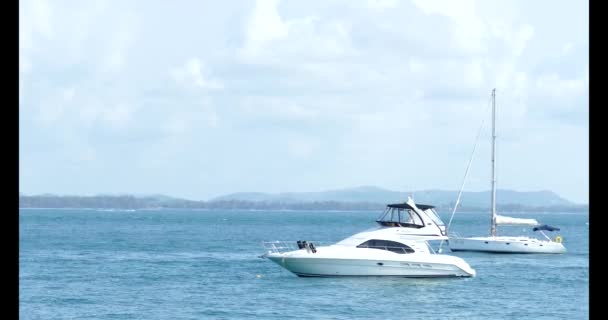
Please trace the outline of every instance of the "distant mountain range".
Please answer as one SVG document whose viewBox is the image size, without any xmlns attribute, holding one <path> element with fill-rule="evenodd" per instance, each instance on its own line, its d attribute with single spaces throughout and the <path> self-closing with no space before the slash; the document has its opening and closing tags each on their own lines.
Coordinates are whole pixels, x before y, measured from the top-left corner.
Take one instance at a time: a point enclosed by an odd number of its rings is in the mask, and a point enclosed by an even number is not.
<svg viewBox="0 0 608 320">
<path fill-rule="evenodd" d="M 379 210 L 389 203 L 404 202 L 410 195 L 418 203 L 435 205 L 440 210 L 451 210 L 457 197 L 458 191 L 430 190 L 407 192 L 394 191 L 370 186 L 361 187 L 317 192 L 296 192 L 272 194 L 268 193 L 236 193 L 222 196 L 206 201 L 196 201 L 171 197 L 163 195 L 128 195 L 62 196 L 49 194 L 39 195 L 19 195 L 19 204 L 21 208 L 117 208 L 132 209 L 155 208 L 232 209 L 286 210 Z M 497 206 L 500 211 L 588 211 L 588 205 L 575 204 L 550 191 L 522 192 L 507 190 L 497 190 Z M 460 205 L 461 211 L 487 211 L 490 206 L 490 191 L 481 192 L 463 192 Z"/>
<path fill-rule="evenodd" d="M 228 201 L 232 200 L 245 201 L 281 202 L 289 203 L 296 202 L 319 202 L 326 201 L 349 202 L 364 202 L 381 203 L 402 202 L 406 200 L 408 195 L 412 195 L 416 202 L 437 205 L 446 205 L 453 204 L 456 200 L 459 191 L 429 190 L 402 192 L 389 190 L 371 186 L 316 192 L 280 193 L 276 194 L 262 193 L 235 193 L 215 198 L 210 201 Z M 575 204 L 550 191 L 521 192 L 497 189 L 497 205 L 514 204 L 525 206 L 571 206 Z M 461 205 L 480 207 L 490 207 L 490 190 L 480 192 L 463 192 L 461 199 Z"/>
</svg>

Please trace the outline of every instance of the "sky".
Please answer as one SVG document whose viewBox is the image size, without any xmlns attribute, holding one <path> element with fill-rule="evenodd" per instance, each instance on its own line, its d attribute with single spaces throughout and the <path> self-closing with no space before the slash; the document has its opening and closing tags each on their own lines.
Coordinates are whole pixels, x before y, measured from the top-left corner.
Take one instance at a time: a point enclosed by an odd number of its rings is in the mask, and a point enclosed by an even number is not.
<svg viewBox="0 0 608 320">
<path fill-rule="evenodd" d="M 20 192 L 27 194 L 51 193 L 77 195 L 112 194 L 162 194 L 202 201 L 231 192 L 283 192 L 318 191 L 361 186 L 375 186 L 400 191 L 436 189 L 459 190 L 480 126 L 484 123 L 465 188 L 468 192 L 491 189 L 491 165 L 490 94 L 496 88 L 497 188 L 524 191 L 550 190 L 571 201 L 588 204 L 588 126 L 589 58 L 588 4 L 584 1 L 469 0 L 281 1 L 104 1 L 20 0 L 19 5 L 19 162 Z"/>
</svg>

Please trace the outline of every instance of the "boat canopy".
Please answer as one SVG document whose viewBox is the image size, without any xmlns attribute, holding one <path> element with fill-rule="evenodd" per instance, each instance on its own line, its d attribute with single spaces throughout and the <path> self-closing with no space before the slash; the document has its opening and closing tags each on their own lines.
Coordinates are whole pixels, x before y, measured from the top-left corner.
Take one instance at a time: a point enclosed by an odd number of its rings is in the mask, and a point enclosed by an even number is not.
<svg viewBox="0 0 608 320">
<path fill-rule="evenodd" d="M 551 226 L 545 224 L 533 228 L 533 231 L 544 231 L 542 230 L 551 231 L 560 231 L 560 228 Z"/>
<path fill-rule="evenodd" d="M 538 220 L 532 219 L 516 218 L 498 215 L 495 216 L 495 221 L 497 225 L 528 225 L 537 226 L 540 224 L 536 221 Z"/>
<path fill-rule="evenodd" d="M 401 227 L 420 228 L 424 227 L 424 223 L 417 210 L 420 210 L 426 213 L 426 210 L 433 209 L 433 205 L 416 204 L 415 205 L 412 200 L 412 204 L 406 202 L 394 204 L 388 204 L 385 210 L 382 214 L 376 221 L 378 223 L 383 226 L 396 227 Z"/>
<path fill-rule="evenodd" d="M 400 203 L 396 204 L 388 204 L 387 207 L 390 208 L 410 209 L 413 210 L 412 206 L 406 203 Z M 421 210 L 425 210 L 433 208 L 435 208 L 435 206 L 422 204 L 415 204 L 415 206 Z"/>
</svg>

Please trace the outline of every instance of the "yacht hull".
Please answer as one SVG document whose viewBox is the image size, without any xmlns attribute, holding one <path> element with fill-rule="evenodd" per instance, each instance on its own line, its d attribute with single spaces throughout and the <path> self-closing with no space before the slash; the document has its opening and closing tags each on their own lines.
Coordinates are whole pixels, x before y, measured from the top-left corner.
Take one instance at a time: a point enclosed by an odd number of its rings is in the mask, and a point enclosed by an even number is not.
<svg viewBox="0 0 608 320">
<path fill-rule="evenodd" d="M 267 258 L 300 277 L 326 277 L 349 276 L 382 276 L 427 278 L 434 277 L 470 277 L 475 276 L 475 271 L 463 260 L 457 257 L 442 255 L 421 255 L 411 254 L 403 255 L 397 254 L 389 259 L 385 257 L 379 257 L 375 259 L 348 257 L 335 258 L 303 252 L 292 252 L 268 254 Z"/>
<path fill-rule="evenodd" d="M 558 254 L 565 253 L 566 249 L 561 243 L 553 241 L 548 241 L 525 237 L 474 237 L 470 238 L 449 238 L 449 246 L 451 251 L 471 251 L 497 253 L 539 253 Z"/>
</svg>

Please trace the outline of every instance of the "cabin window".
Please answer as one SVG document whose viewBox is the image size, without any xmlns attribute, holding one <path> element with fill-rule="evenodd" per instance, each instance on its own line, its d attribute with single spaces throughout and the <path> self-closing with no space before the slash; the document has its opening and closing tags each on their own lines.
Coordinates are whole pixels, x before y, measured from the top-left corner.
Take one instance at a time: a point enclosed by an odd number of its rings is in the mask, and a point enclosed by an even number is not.
<svg viewBox="0 0 608 320">
<path fill-rule="evenodd" d="M 412 248 L 404 244 L 395 241 L 381 240 L 373 239 L 365 242 L 357 246 L 357 248 L 369 248 L 376 249 L 385 250 L 401 254 L 412 253 L 416 252 Z"/>
</svg>

